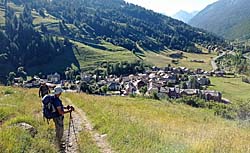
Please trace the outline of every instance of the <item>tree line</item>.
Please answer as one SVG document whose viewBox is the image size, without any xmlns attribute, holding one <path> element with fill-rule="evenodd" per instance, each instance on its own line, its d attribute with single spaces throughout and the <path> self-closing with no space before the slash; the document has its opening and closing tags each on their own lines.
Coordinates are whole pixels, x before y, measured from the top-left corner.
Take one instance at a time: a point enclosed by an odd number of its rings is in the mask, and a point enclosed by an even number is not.
<svg viewBox="0 0 250 153">
<path fill-rule="evenodd" d="M 23 11 L 19 14 L 13 9 L 6 4 L 5 13 L 5 29 L 0 31 L 0 42 L 1 46 L 0 53 L 0 64 L 3 65 L 7 63 L 13 66 L 12 72 L 19 67 L 26 67 L 24 68 L 30 67 L 47 64 L 49 61 L 53 60 L 54 57 L 59 55 L 64 52 L 66 48 L 65 45 L 66 41 L 59 41 L 59 39 L 52 36 L 47 35 L 43 35 L 37 31 L 35 29 L 33 25 L 33 18 L 31 12 L 31 5 L 24 5 Z"/>
<path fill-rule="evenodd" d="M 55 0 L 51 1 L 43 0 L 26 1 L 18 0 L 13 1 L 17 3 L 28 3 L 43 16 L 44 14 L 44 9 L 52 15 L 63 21 L 59 29 L 64 29 L 63 26 L 66 23 L 75 25 L 80 30 L 76 32 L 68 29 L 70 31 L 64 31 L 60 30 L 62 36 L 65 35 L 69 36 L 74 39 L 95 38 L 101 38 L 116 45 L 121 46 L 129 50 L 141 52 L 140 47 L 145 50 L 158 51 L 166 49 L 166 48 L 178 50 L 183 50 L 189 52 L 200 52 L 199 48 L 196 48 L 195 44 L 200 43 L 205 43 L 214 45 L 218 44 L 221 45 L 225 45 L 224 40 L 200 29 L 194 28 L 184 23 L 146 9 L 132 4 L 127 3 L 122 0 L 70 0 L 72 1 L 64 0 Z"/>
</svg>

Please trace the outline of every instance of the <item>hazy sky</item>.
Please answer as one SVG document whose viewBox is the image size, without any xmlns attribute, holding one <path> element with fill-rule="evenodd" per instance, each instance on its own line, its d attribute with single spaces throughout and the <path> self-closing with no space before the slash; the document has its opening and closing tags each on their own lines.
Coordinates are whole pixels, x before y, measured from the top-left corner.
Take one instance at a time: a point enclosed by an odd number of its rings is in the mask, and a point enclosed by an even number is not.
<svg viewBox="0 0 250 153">
<path fill-rule="evenodd" d="M 183 10 L 188 12 L 197 11 L 197 10 L 199 11 L 206 7 L 208 5 L 218 0 L 125 0 L 125 1 L 136 4 L 155 11 L 161 13 L 171 16 L 180 10 Z"/>
</svg>

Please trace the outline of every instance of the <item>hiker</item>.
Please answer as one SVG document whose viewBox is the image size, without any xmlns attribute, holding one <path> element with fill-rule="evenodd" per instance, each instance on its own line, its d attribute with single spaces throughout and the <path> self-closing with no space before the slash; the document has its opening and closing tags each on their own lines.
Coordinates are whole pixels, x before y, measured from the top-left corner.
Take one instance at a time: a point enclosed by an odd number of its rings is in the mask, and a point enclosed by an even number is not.
<svg viewBox="0 0 250 153">
<path fill-rule="evenodd" d="M 49 88 L 44 81 L 41 81 L 41 86 L 39 88 L 39 97 L 43 97 L 42 98 L 46 95 L 50 93 L 50 89 Z"/>
<path fill-rule="evenodd" d="M 54 100 L 54 105 L 56 109 L 55 116 L 54 118 L 53 116 L 53 120 L 55 124 L 56 130 L 56 136 L 59 147 L 61 148 L 65 147 L 62 139 L 63 138 L 64 126 L 63 120 L 64 118 L 64 114 L 68 113 L 72 113 L 70 112 L 74 111 L 74 107 L 69 105 L 66 107 L 63 106 L 62 102 L 59 97 L 63 91 L 61 87 L 55 87 L 54 92 L 55 97 Z M 67 109 L 67 111 L 63 110 L 66 109 Z"/>
</svg>

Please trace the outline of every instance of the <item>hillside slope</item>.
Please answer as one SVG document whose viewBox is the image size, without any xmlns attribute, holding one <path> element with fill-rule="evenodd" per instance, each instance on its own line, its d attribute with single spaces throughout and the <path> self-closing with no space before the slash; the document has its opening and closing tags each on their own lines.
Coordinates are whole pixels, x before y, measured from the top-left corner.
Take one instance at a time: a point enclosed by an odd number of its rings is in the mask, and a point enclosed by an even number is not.
<svg viewBox="0 0 250 153">
<path fill-rule="evenodd" d="M 79 69 L 87 70 L 95 68 L 99 66 L 104 62 L 116 63 L 123 61 L 129 61 L 140 60 L 145 57 L 145 51 L 158 53 L 162 51 L 171 50 L 180 50 L 193 53 L 201 53 L 200 49 L 196 45 L 208 45 L 225 46 L 226 44 L 223 39 L 199 29 L 190 26 L 179 21 L 132 4 L 127 3 L 121 0 L 70 0 L 55 0 L 51 1 L 43 0 L 26 1 L 22 0 L 9 0 L 7 4 L 1 4 L 0 16 L 5 18 L 5 22 L 2 22 L 3 27 L 0 33 L 2 48 L 0 51 L 0 66 L 4 71 L 0 72 L 0 75 L 7 75 L 10 71 L 14 71 L 18 67 L 23 66 L 30 75 L 36 74 L 40 72 L 45 73 L 60 72 L 73 65 Z M 8 66 L 4 65 L 8 62 Z"/>
<path fill-rule="evenodd" d="M 167 48 L 172 49 L 178 49 L 191 52 L 196 52 L 195 42 L 196 43 L 222 44 L 223 40 L 202 30 L 194 28 L 184 23 L 163 15 L 150 11 L 138 6 L 124 2 L 123 0 L 87 0 L 74 0 L 70 1 L 64 0 L 59 1 L 55 0 L 44 6 L 49 13 L 68 24 L 72 24 L 79 29 L 78 34 L 76 39 L 89 38 L 93 39 L 100 38 L 119 46 L 121 46 L 129 50 L 140 51 L 141 49 L 152 51 L 159 51 Z M 70 35 L 65 31 L 60 31 L 66 35 Z M 75 35 L 70 37 L 76 37 Z"/>
<path fill-rule="evenodd" d="M 208 6 L 189 21 L 189 24 L 196 27 L 202 28 L 208 31 L 215 33 L 228 39 L 234 39 L 238 38 L 249 39 L 250 37 L 250 9 L 249 11 L 250 5 L 249 0 L 220 0 Z"/>
<path fill-rule="evenodd" d="M 249 132 L 250 128 L 248 123 L 226 120 L 222 118 L 214 116 L 214 112 L 210 110 L 195 108 L 186 105 L 141 98 L 117 97 L 113 97 L 97 96 L 81 94 L 63 93 L 62 98 L 64 104 L 67 105 L 67 99 L 71 100 L 73 104 L 79 108 L 72 114 L 75 121 L 75 126 L 77 126 L 77 112 L 85 112 L 88 119 L 92 124 L 94 133 L 99 132 L 111 146 L 112 150 L 118 153 L 133 152 L 143 152 L 147 153 L 158 152 L 210 152 L 245 153 L 249 151 L 249 145 L 250 137 Z M 43 119 L 41 109 L 40 100 L 37 94 L 37 89 L 28 89 L 5 87 L 0 86 L 0 149 L 2 153 L 15 152 L 23 151 L 24 152 L 56 152 L 55 145 L 53 139 L 55 135 L 53 121 L 48 125 Z M 78 133 L 79 152 L 94 153 L 102 152 L 101 148 L 97 147 L 99 142 L 94 141 L 89 130 L 82 127 L 85 129 Z M 28 123 L 37 129 L 38 133 L 33 137 L 26 131 L 15 125 L 21 122 Z M 68 127 L 68 113 L 65 116 L 65 131 Z"/>
</svg>

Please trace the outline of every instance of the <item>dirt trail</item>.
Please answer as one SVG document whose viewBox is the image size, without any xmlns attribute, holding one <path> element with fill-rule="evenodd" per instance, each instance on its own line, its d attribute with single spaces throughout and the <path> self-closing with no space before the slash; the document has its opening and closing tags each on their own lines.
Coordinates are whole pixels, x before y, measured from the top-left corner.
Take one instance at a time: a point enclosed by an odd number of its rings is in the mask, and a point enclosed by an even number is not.
<svg viewBox="0 0 250 153">
<path fill-rule="evenodd" d="M 101 153 L 113 153 L 113 152 L 109 144 L 106 142 L 105 137 L 107 135 L 101 135 L 95 131 L 94 132 L 93 127 L 91 124 L 88 120 L 84 111 L 74 105 L 73 105 L 72 101 L 68 98 L 65 98 L 66 102 L 74 107 L 75 109 L 74 113 L 72 113 L 73 120 L 74 124 L 75 130 L 76 135 L 83 130 L 85 130 L 91 134 L 92 138 L 99 148 Z M 66 148 L 66 153 L 75 153 L 79 152 L 78 144 L 77 144 L 73 130 L 72 126 L 71 128 L 71 132 L 69 140 L 71 148 L 70 146 L 67 151 L 67 149 Z M 67 141 L 68 133 L 68 129 L 64 131 L 64 134 Z M 69 127 L 64 127 L 67 128 Z"/>
</svg>

